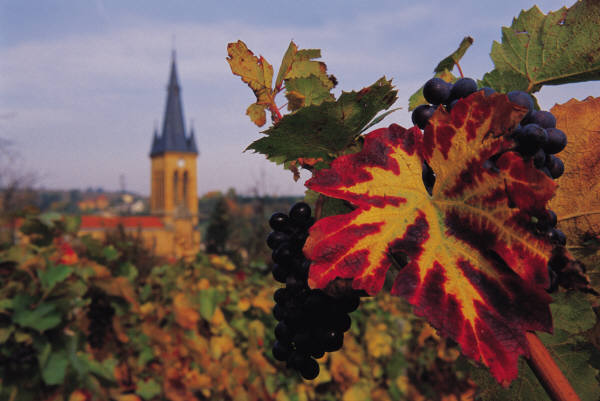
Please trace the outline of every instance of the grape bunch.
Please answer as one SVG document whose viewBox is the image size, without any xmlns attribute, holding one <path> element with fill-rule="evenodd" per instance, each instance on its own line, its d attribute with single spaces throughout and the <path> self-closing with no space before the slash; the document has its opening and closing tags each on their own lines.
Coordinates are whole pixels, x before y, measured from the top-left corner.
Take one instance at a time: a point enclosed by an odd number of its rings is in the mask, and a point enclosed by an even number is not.
<svg viewBox="0 0 600 401">
<path fill-rule="evenodd" d="M 274 263 L 272 270 L 273 278 L 286 286 L 276 290 L 274 294 L 275 305 L 272 312 L 278 321 L 275 331 L 276 340 L 272 349 L 273 357 L 280 361 L 285 361 L 288 367 L 299 371 L 303 378 L 311 380 L 319 375 L 319 366 L 316 360 L 324 356 L 325 352 L 339 351 L 343 344 L 343 335 L 351 326 L 350 312 L 356 310 L 360 302 L 358 294 L 354 292 L 346 293 L 339 297 L 333 297 L 319 289 L 310 289 L 307 282 L 310 262 L 303 254 L 302 249 L 308 236 L 308 230 L 314 222 L 310 207 L 303 201 L 292 206 L 288 215 L 279 212 L 272 215 L 268 223 L 274 231 L 267 236 L 267 245 L 273 250 L 272 259 Z"/>
<path fill-rule="evenodd" d="M 510 134 L 515 143 L 515 147 L 510 151 L 515 151 L 526 161 L 532 161 L 534 166 L 553 179 L 559 178 L 564 173 L 564 165 L 561 159 L 555 155 L 566 147 L 567 138 L 564 132 L 556 128 L 556 119 L 551 112 L 534 109 L 534 101 L 530 94 L 523 91 L 512 91 L 506 94 L 511 102 L 526 108 L 528 112 Z M 412 116 L 412 122 L 421 129 L 425 128 L 429 120 L 439 105 L 443 105 L 449 112 L 459 100 L 481 90 L 488 96 L 496 92 L 489 87 L 478 88 L 476 82 L 470 78 L 460 78 L 454 84 L 446 82 L 439 78 L 433 78 L 426 82 L 423 88 L 423 95 L 430 104 L 421 105 L 414 109 Z M 566 242 L 566 236 L 557 226 L 557 215 L 551 210 L 531 211 L 531 229 L 536 235 L 545 237 L 557 248 L 565 247 Z M 554 257 L 548 265 L 551 282 L 549 291 L 556 289 L 559 273 L 565 266 L 565 258 Z M 422 178 L 426 189 L 431 195 L 435 180 L 435 173 L 425 161 L 423 167 Z M 495 162 L 501 155 L 497 154 L 485 162 L 484 166 L 488 169 L 496 169 Z"/>
<path fill-rule="evenodd" d="M 91 347 L 95 349 L 99 349 L 103 346 L 105 337 L 107 333 L 112 327 L 112 320 L 115 313 L 115 309 L 110 304 L 108 297 L 102 292 L 96 289 L 91 289 L 91 301 L 87 315 L 90 322 L 88 328 L 89 332 L 87 339 Z"/>
</svg>

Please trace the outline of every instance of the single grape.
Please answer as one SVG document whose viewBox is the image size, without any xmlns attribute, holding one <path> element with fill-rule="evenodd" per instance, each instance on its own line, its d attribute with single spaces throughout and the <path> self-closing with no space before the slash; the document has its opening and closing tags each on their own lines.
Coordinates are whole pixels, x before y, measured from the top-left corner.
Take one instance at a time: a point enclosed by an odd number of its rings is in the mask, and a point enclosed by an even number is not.
<svg viewBox="0 0 600 401">
<path fill-rule="evenodd" d="M 555 228 L 549 232 L 548 236 L 551 242 L 557 244 L 564 246 L 566 245 L 566 238 L 565 234 L 559 229 Z"/>
<path fill-rule="evenodd" d="M 512 136 L 518 143 L 517 149 L 522 155 L 527 157 L 532 156 L 549 140 L 545 129 L 536 124 L 528 124 L 515 131 Z"/>
<path fill-rule="evenodd" d="M 527 92 L 521 91 L 512 91 L 507 93 L 508 98 L 511 102 L 528 109 L 528 113 L 524 116 L 523 120 L 527 120 L 532 112 L 534 108 L 534 103 L 533 99 Z"/>
<path fill-rule="evenodd" d="M 434 105 L 444 104 L 449 98 L 452 85 L 440 78 L 435 77 L 431 79 L 426 82 L 423 88 L 423 94 L 427 102 L 428 102 Z"/>
<path fill-rule="evenodd" d="M 347 296 L 338 300 L 339 305 L 341 310 L 347 313 L 351 313 L 357 309 L 360 303 L 360 297 L 356 296 Z"/>
<path fill-rule="evenodd" d="M 281 231 L 273 231 L 268 235 L 267 240 L 267 244 L 272 250 L 276 249 L 284 242 L 289 241 L 289 238 L 290 239 L 288 235 Z"/>
<path fill-rule="evenodd" d="M 315 379 L 318 375 L 320 370 L 318 363 L 314 359 L 310 358 L 306 358 L 300 363 L 299 370 L 303 378 L 309 380 Z"/>
<path fill-rule="evenodd" d="M 272 229 L 276 231 L 285 231 L 288 229 L 289 223 L 289 217 L 285 214 L 280 212 L 276 212 L 271 216 L 269 220 L 269 224 Z"/>
<path fill-rule="evenodd" d="M 285 303 L 287 300 L 289 296 L 288 290 L 285 288 L 278 288 L 274 293 L 273 297 L 276 303 Z"/>
<path fill-rule="evenodd" d="M 560 152 L 566 147 L 567 143 L 567 138 L 564 132 L 558 129 L 554 128 L 547 129 L 548 141 L 544 146 L 544 150 L 549 154 L 555 154 Z"/>
<path fill-rule="evenodd" d="M 291 342 L 292 338 L 292 334 L 288 326 L 282 321 L 280 321 L 275 328 L 274 332 L 276 337 L 280 342 L 284 344 L 288 344 Z"/>
<path fill-rule="evenodd" d="M 429 120 L 436 110 L 436 106 L 426 105 L 420 105 L 413 110 L 411 118 L 413 123 L 421 129 L 425 129 L 426 126 Z"/>
<path fill-rule="evenodd" d="M 523 124 L 529 124 L 531 123 L 536 124 L 544 128 L 556 128 L 556 119 L 553 114 L 547 111 L 535 110 L 530 113 L 529 118 L 523 119 Z"/>
<path fill-rule="evenodd" d="M 546 160 L 546 166 L 548 169 L 553 179 L 559 178 L 564 172 L 564 165 L 561 159 L 553 155 L 548 155 L 547 159 Z"/>
<path fill-rule="evenodd" d="M 273 262 L 280 264 L 289 264 L 291 261 L 293 256 L 290 248 L 290 244 L 286 242 L 286 243 L 281 244 L 278 248 L 274 250 L 272 254 L 272 258 Z"/>
<path fill-rule="evenodd" d="M 473 79 L 469 78 L 459 78 L 453 85 L 451 89 L 449 99 L 452 100 L 457 99 L 464 98 L 477 91 L 477 83 Z"/>
<path fill-rule="evenodd" d="M 557 216 L 552 210 L 548 209 L 543 212 L 541 216 L 538 217 L 538 221 L 536 224 L 537 229 L 542 232 L 546 232 L 550 230 L 556 226 L 557 222 Z"/>
<path fill-rule="evenodd" d="M 311 209 L 309 205 L 304 202 L 298 202 L 292 206 L 289 212 L 289 217 L 292 222 L 297 225 L 301 226 L 307 222 L 311 216 Z"/>
<path fill-rule="evenodd" d="M 291 348 L 287 347 L 277 340 L 273 346 L 272 351 L 273 356 L 276 360 L 283 361 L 287 361 L 291 354 Z"/>
<path fill-rule="evenodd" d="M 273 314 L 276 320 L 280 321 L 284 319 L 287 313 L 286 312 L 285 308 L 279 304 L 276 304 L 273 308 Z"/>
</svg>

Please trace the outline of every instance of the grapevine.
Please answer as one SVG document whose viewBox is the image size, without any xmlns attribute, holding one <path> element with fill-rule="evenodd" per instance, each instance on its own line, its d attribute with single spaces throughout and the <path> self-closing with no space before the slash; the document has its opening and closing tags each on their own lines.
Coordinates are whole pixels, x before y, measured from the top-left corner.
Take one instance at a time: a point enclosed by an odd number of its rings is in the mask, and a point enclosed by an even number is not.
<svg viewBox="0 0 600 401">
<path fill-rule="evenodd" d="M 277 115 L 266 136 L 247 147 L 291 169 L 297 179 L 297 166 L 307 168 L 313 176 L 304 184 L 318 195 L 319 207 L 331 205 L 329 212 L 311 226 L 300 253 L 279 245 L 290 240 L 275 220 L 286 220 L 283 214 L 272 216 L 270 223 L 274 231 L 266 241 L 273 250 L 273 278 L 289 286 L 289 271 L 301 271 L 303 291 L 321 291 L 327 296 L 333 282 L 344 282 L 344 287 L 374 295 L 381 291 L 387 276 L 395 276 L 390 293 L 403 297 L 443 335 L 457 341 L 465 355 L 488 368 L 499 383 L 507 388 L 518 376 L 519 354 L 531 362 L 542 382 L 561 376 L 555 365 L 537 364 L 539 342 L 532 341 L 532 331 L 552 332 L 551 294 L 575 290 L 597 296 L 583 263 L 568 250 L 571 240 L 559 224 L 562 216 L 549 205 L 560 187 L 554 183 L 566 174 L 567 162 L 559 155 L 571 143 L 554 112 L 539 109 L 533 93 L 545 85 L 597 79 L 597 72 L 590 75 L 564 54 L 559 56 L 561 68 L 509 71 L 503 60 L 522 50 L 503 43 L 511 40 L 505 31 L 502 45 L 495 44 L 491 55 L 496 67 L 479 81 L 465 76 L 458 62 L 474 40 L 465 37 L 458 50 L 437 65 L 434 76 L 410 98 L 414 128 L 405 129 L 395 124 L 364 133 L 391 113 L 396 94 L 392 87 L 378 97 L 365 97 L 390 82 L 384 78 L 343 101 L 354 116 L 331 113 L 342 100 L 324 98 L 291 109 L 289 114 Z M 303 338 L 294 339 L 280 322 L 273 351 L 274 357 L 301 371 L 304 378 L 312 379 L 318 375 L 318 366 L 293 356 L 300 350 L 304 358 L 314 351 L 303 349 Z M 600 21 L 598 5 L 584 0 L 563 13 L 562 19 L 590 25 Z M 537 36 L 533 21 L 553 21 L 559 14 L 542 15 L 536 8 L 522 14 L 511 29 Z M 292 82 L 299 77 L 289 72 L 299 60 L 290 59 L 287 52 L 277 79 Z M 276 294 L 275 318 L 282 321 L 289 312 L 281 307 L 287 287 Z M 232 72 L 247 82 L 251 79 L 236 67 L 235 54 L 229 51 Z M 295 264 L 305 268 L 281 268 L 283 260 L 294 252 Z M 352 109 L 352 102 L 376 112 L 367 114 Z M 600 64 L 590 55 L 588 67 L 600 72 Z M 544 38 L 528 45 L 550 48 Z M 544 384 L 551 397 L 562 398 L 556 391 Z M 577 54 L 594 53 L 587 43 Z M 315 323 L 309 313 L 303 328 Z M 568 35 L 581 35 L 569 24 Z M 460 79 L 450 72 L 457 66 Z M 560 41 L 566 42 L 564 28 Z"/>
</svg>

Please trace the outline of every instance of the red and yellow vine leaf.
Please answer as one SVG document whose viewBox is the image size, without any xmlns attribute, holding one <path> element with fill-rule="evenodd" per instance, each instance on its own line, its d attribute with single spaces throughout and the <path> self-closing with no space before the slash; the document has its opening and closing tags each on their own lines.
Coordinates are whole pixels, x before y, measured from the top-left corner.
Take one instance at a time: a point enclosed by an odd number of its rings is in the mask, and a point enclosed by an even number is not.
<svg viewBox="0 0 600 401">
<path fill-rule="evenodd" d="M 507 100 L 506 95 L 485 96 L 480 92 L 457 103 L 450 114 L 439 108 L 431 119 L 424 135 L 415 127 L 407 130 L 395 124 L 366 134 L 362 152 L 336 158 L 330 170 L 318 170 L 306 184 L 309 188 L 328 196 L 346 200 L 358 207 L 353 212 L 321 219 L 312 227 L 304 251 L 312 261 L 309 280 L 310 286 L 322 288 L 335 278 L 352 279 L 354 288 L 374 294 L 380 290 L 397 253 L 404 253 L 409 263 L 397 272 L 391 293 L 405 297 L 415 308 L 415 313 L 424 317 L 443 334 L 457 341 L 466 355 L 487 365 L 498 381 L 506 384 L 516 377 L 518 355 L 528 355 L 524 332 L 528 330 L 553 330 L 548 305 L 551 299 L 544 290 L 548 285 L 547 263 L 553 247 L 543 238 L 534 236 L 528 229 L 530 211 L 543 209 L 553 194 L 556 185 L 541 172 L 509 150 L 514 144 L 505 134 L 521 120 L 525 111 Z M 422 160 L 427 160 L 437 176 L 431 197 L 422 184 Z M 488 168 L 486 161 L 503 151 L 494 168 Z"/>
</svg>

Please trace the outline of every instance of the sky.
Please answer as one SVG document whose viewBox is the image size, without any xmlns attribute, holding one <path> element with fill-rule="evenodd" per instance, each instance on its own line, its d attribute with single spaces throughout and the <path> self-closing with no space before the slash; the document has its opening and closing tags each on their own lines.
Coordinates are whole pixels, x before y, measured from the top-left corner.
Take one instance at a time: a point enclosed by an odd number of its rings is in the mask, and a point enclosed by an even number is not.
<svg viewBox="0 0 600 401">
<path fill-rule="evenodd" d="M 480 78 L 493 67 L 489 54 L 493 40 L 501 40 L 501 26 L 510 26 L 512 18 L 535 3 L 528 1 L 506 0 L 500 2 L 468 0 L 377 1 L 355 0 L 253 1 L 73 0 L 0 0 L 0 141 L 10 143 L 12 167 L 35 174 L 38 187 L 53 189 L 89 188 L 119 189 L 122 175 L 127 189 L 148 196 L 150 184 L 149 152 L 154 128 L 162 126 L 172 49 L 176 50 L 180 86 L 187 128 L 193 126 L 200 154 L 198 161 L 198 193 L 235 188 L 239 194 L 257 191 L 274 195 L 302 194 L 307 174 L 294 183 L 291 173 L 244 148 L 262 135 L 244 112 L 255 99 L 249 88 L 233 75 L 226 61 L 228 43 L 242 39 L 255 54 L 261 54 L 277 69 L 291 39 L 301 48 L 320 48 L 329 73 L 336 76 L 339 83 L 334 92 L 358 90 L 385 76 L 392 79 L 400 97 L 395 106 L 403 108 L 384 119 L 383 125 L 394 123 L 411 127 L 407 98 L 432 76 L 433 67 L 456 48 L 465 35 L 476 39 L 460 64 L 466 77 Z M 545 87 L 536 95 L 543 110 L 555 104 L 600 94 L 600 82 Z M 557 0 L 538 0 L 535 4 L 545 13 L 574 3 Z M 282 93 L 278 104 L 286 103 Z"/>
</svg>

